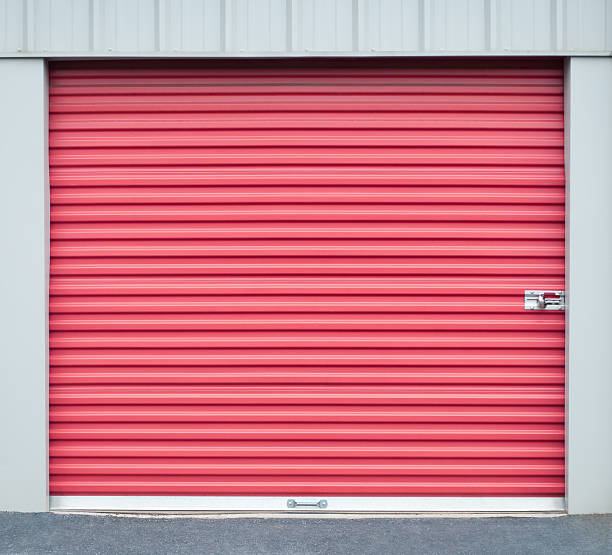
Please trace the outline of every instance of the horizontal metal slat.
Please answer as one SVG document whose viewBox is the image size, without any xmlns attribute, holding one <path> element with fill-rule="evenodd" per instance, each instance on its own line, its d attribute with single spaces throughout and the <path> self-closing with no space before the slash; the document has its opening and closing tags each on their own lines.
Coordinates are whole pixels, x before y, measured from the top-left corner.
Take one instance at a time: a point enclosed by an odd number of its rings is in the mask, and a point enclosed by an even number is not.
<svg viewBox="0 0 612 555">
<path fill-rule="evenodd" d="M 391 95 L 383 99 L 378 95 L 336 95 L 330 94 L 327 98 L 317 95 L 275 95 L 271 98 L 264 95 L 247 94 L 221 97 L 183 94 L 170 98 L 166 95 L 94 95 L 74 97 L 50 96 L 49 108 L 51 113 L 156 112 L 261 112 L 374 112 L 378 111 L 389 112 L 563 112 L 563 95 L 531 95 L 527 93 L 521 95 L 469 95 L 435 94 Z"/>
<path fill-rule="evenodd" d="M 369 351 L 356 348 L 334 349 L 322 347 L 316 350 L 279 347 L 272 349 L 187 349 L 157 349 L 149 348 L 144 353 L 142 349 L 122 349 L 118 347 L 113 349 L 55 349 L 50 357 L 50 364 L 58 366 L 137 365 L 216 365 L 220 364 L 237 365 L 248 363 L 259 365 L 285 365 L 293 363 L 297 357 L 303 364 L 318 365 L 360 365 L 383 364 L 417 366 L 422 365 L 451 365 L 494 366 L 518 365 L 533 366 L 562 366 L 565 362 L 563 350 L 550 348 L 547 350 L 506 348 L 488 349 L 484 346 L 477 349 L 402 349 L 398 348 L 385 350 L 381 347 Z"/>
<path fill-rule="evenodd" d="M 252 257 L 258 254 L 268 257 L 292 257 L 293 261 L 300 257 L 373 257 L 392 257 L 402 260 L 407 260 L 412 257 L 490 257 L 503 256 L 509 258 L 518 257 L 555 258 L 564 257 L 564 245 L 561 241 L 543 243 L 535 241 L 524 244 L 497 242 L 497 244 L 472 241 L 464 241 L 460 244 L 440 241 L 424 241 L 419 243 L 402 241 L 360 241 L 356 240 L 343 242 L 320 241 L 298 242 L 294 241 L 270 242 L 261 242 L 249 241 L 225 243 L 206 241 L 81 241 L 76 244 L 67 242 L 55 241 L 50 250 L 51 258 L 68 258 L 125 257 L 129 258 L 148 257 L 196 257 L 200 259 L 211 257 L 227 257 L 229 263 L 233 258 Z"/>
<path fill-rule="evenodd" d="M 358 129 L 563 129 L 563 115 L 558 113 L 517 112 L 511 113 L 494 112 L 470 113 L 429 113 L 407 112 L 399 118 L 394 114 L 358 112 L 352 113 L 312 113 L 304 114 L 300 112 L 286 114 L 264 113 L 177 113 L 58 113 L 49 121 L 51 130 L 96 130 L 141 129 L 145 130 L 166 129 Z"/>
<path fill-rule="evenodd" d="M 246 477 L 241 479 L 192 477 L 183 479 L 164 476 L 149 479 L 132 476 L 110 478 L 105 476 L 62 479 L 60 475 L 51 479 L 51 486 L 57 494 L 74 494 L 83 492 L 102 493 L 164 494 L 197 493 L 205 495 L 218 494 L 258 493 L 294 495 L 301 494 L 316 494 L 325 495 L 329 493 L 346 494 L 358 493 L 365 494 L 449 495 L 478 495 L 484 492 L 488 495 L 528 495 L 536 491 L 541 495 L 558 495 L 564 493 L 564 482 L 562 477 L 550 477 L 528 478 L 514 477 L 503 480 L 496 478 L 489 481 L 482 477 L 470 479 L 462 478 L 452 480 L 445 478 L 438 481 L 418 479 L 409 480 L 389 477 L 385 480 L 368 478 L 342 479 L 338 477 L 328 480 L 304 477 L 283 480 L 278 477 L 267 480 Z"/>
<path fill-rule="evenodd" d="M 54 259 L 55 275 L 174 275 L 180 274 L 205 275 L 372 275 L 421 275 L 426 274 L 453 275 L 457 274 L 559 276 L 564 274 L 564 258 L 542 260 L 521 257 L 505 258 L 464 258 L 436 257 L 432 258 L 412 257 L 397 260 L 381 257 L 376 259 L 340 257 L 331 260 L 319 257 L 281 258 L 246 257 L 227 259 L 210 257 L 204 258 L 158 258 L 135 257 L 131 258 L 106 258 Z"/>
<path fill-rule="evenodd" d="M 390 295 L 397 299 L 402 299 L 403 295 L 485 296 L 523 296 L 524 278 L 507 276 L 493 278 L 473 275 L 469 276 L 436 276 L 435 280 L 430 277 L 392 276 L 351 276 L 347 277 L 329 276 L 298 277 L 292 276 L 241 276 L 222 277 L 212 276 L 81 276 L 75 277 L 53 276 L 50 281 L 50 294 L 55 295 L 165 295 L 166 300 L 171 295 L 187 296 L 196 294 L 207 295 L 239 295 L 243 297 L 250 295 L 270 295 L 272 300 L 278 300 L 285 295 L 334 295 L 341 300 L 350 295 Z M 536 278 L 532 286 L 538 289 L 563 289 L 563 278 Z M 554 318 L 562 315 L 547 313 L 529 313 L 528 318 Z M 509 299 L 500 299 L 504 304 Z M 310 297 L 314 301 L 321 300 Z M 452 300 L 447 298 L 440 301 Z"/>
<path fill-rule="evenodd" d="M 55 222 L 51 224 L 51 240 L 116 239 L 270 239 L 384 239 L 468 239 L 535 240 L 549 239 L 564 240 L 564 227 L 562 222 L 537 222 L 527 221 L 518 223 L 489 221 L 485 224 L 469 222 L 268 222 L 245 223 L 241 222 L 165 222 L 162 228 L 155 222 Z"/>
<path fill-rule="evenodd" d="M 226 385 L 265 384 L 277 385 L 298 384 L 345 384 L 349 385 L 370 384 L 378 385 L 393 384 L 405 385 L 412 384 L 432 384 L 449 385 L 453 384 L 480 385 L 484 384 L 517 385 L 558 385 L 564 383 L 564 367 L 514 367 L 501 368 L 491 367 L 477 368 L 455 367 L 413 367 L 407 368 L 395 366 L 343 367 L 310 367 L 298 366 L 274 367 L 246 365 L 240 366 L 196 367 L 161 367 L 153 365 L 141 367 L 56 367 L 49 382 L 54 385 L 89 385 L 145 384 L 206 385 L 222 384 Z"/>
<path fill-rule="evenodd" d="M 238 133 L 232 130 L 199 130 L 195 131 L 185 130 L 139 131 L 132 130 L 96 131 L 55 131 L 50 133 L 49 148 L 110 147 L 127 147 L 129 153 L 133 147 L 162 147 L 167 150 L 173 147 L 254 147 L 319 147 L 323 146 L 340 147 L 356 146 L 367 147 L 395 147 L 399 146 L 436 147 L 444 146 L 461 147 L 485 146 L 524 147 L 563 147 L 563 130 L 460 130 L 412 130 L 408 133 L 403 130 L 364 130 L 359 133 L 331 129 L 319 130 L 301 129 L 297 130 L 242 130 Z M 270 162 L 276 165 L 283 162 L 272 152 L 268 158 L 263 150 L 261 163 Z M 505 163 L 502 157 L 498 165 Z M 370 156 L 377 153 L 370 151 Z M 76 156 L 79 151 L 73 151 Z"/>
<path fill-rule="evenodd" d="M 277 96 L 330 95 L 340 94 L 355 95 L 376 95 L 382 98 L 386 96 L 455 94 L 459 96 L 470 95 L 559 95 L 563 94 L 563 86 L 556 79 L 545 82 L 513 82 L 507 79 L 502 82 L 484 82 L 478 83 L 475 79 L 451 86 L 447 81 L 427 79 L 411 80 L 395 78 L 386 82 L 382 80 L 371 82 L 357 81 L 345 79 L 327 79 L 316 82 L 308 79 L 285 79 L 273 81 L 261 80 L 246 82 L 234 82 L 226 80 L 215 81 L 211 79 L 189 80 L 185 82 L 152 82 L 136 83 L 131 80 L 126 80 L 122 83 L 107 81 L 88 83 L 81 79 L 79 83 L 63 83 L 55 81 L 50 88 L 51 97 L 77 97 L 97 95 L 111 96 L 138 95 L 144 97 L 162 95 L 173 97 L 180 95 L 226 96 L 235 95 L 265 95 L 271 97 Z M 245 85 L 248 85 L 248 93 L 245 93 Z"/>
<path fill-rule="evenodd" d="M 519 441 L 425 441 L 324 441 L 228 441 L 150 440 L 115 441 L 107 440 L 54 440 L 50 447 L 50 457 L 148 457 L 155 458 L 172 456 L 189 458 L 216 457 L 319 457 L 323 459 L 343 457 L 400 458 L 505 458 L 563 458 L 563 442 L 555 441 L 523 442 Z"/>
<path fill-rule="evenodd" d="M 426 422 L 459 423 L 463 422 L 480 423 L 564 423 L 565 410 L 563 405 L 459 405 L 453 404 L 421 405 L 417 404 L 399 405 L 372 405 L 356 403 L 352 405 L 327 405 L 323 403 L 314 405 L 298 405 L 292 404 L 276 405 L 168 404 L 140 404 L 134 405 L 106 404 L 67 404 L 60 400 L 58 404 L 50 404 L 50 422 L 163 422 L 329 422 L 347 422 L 351 423 L 370 422 Z"/>
<path fill-rule="evenodd" d="M 67 206 L 56 206 L 51 217 L 51 222 L 133 222 L 138 221 L 161 222 L 222 222 L 235 221 L 239 222 L 326 221 L 373 221 L 377 222 L 418 221 L 444 221 L 448 220 L 478 222 L 499 221 L 515 221 L 561 222 L 564 218 L 564 208 L 556 206 L 519 205 L 488 205 L 468 204 L 457 206 L 443 204 L 431 205 L 426 204 L 357 206 L 349 205 L 296 205 L 210 205 L 137 205 L 125 206 L 119 205 Z"/>
<path fill-rule="evenodd" d="M 49 306 L 50 313 L 68 313 L 73 314 L 90 313 L 117 314 L 138 312 L 149 313 L 246 313 L 360 313 L 445 314 L 464 313 L 471 314 L 484 313 L 521 314 L 525 319 L 524 300 L 520 294 L 498 296 L 466 294 L 462 292 L 455 297 L 442 298 L 431 293 L 420 296 L 347 296 L 343 295 L 281 296 L 277 295 L 243 296 L 228 295 L 208 296 L 204 295 L 196 296 L 187 295 L 167 296 L 156 295 L 144 296 L 58 296 L 50 297 Z M 555 314 L 552 318 L 562 319 L 564 314 Z"/>
<path fill-rule="evenodd" d="M 323 349 L 328 348 L 440 348 L 539 348 L 565 348 L 563 332 L 531 331 L 527 332 L 485 331 L 470 332 L 461 330 L 428 332 L 414 331 L 391 332 L 361 331 L 288 331 L 276 330 L 271 332 L 251 331 L 165 331 L 161 332 L 127 331 L 116 332 L 98 331 L 82 331 L 52 332 L 49 339 L 51 349 L 114 348 L 295 348 L 310 347 Z"/>
<path fill-rule="evenodd" d="M 564 461 L 560 459 L 458 459 L 454 460 L 422 459 L 307 459 L 272 458 L 246 462 L 239 459 L 205 459 L 157 458 L 153 460 L 133 458 L 60 458 L 50 459 L 50 471 L 52 475 L 184 475 L 215 475 L 230 476 L 241 475 L 264 476 L 275 475 L 288 476 L 297 475 L 320 476 L 390 475 L 399 476 L 559 476 L 564 474 Z"/>
<path fill-rule="evenodd" d="M 555 187 L 564 186 L 565 180 L 563 167 L 557 166 L 514 167 L 444 166 L 371 167 L 361 166 L 322 167 L 302 166 L 257 166 L 228 166 L 217 168 L 191 166 L 169 167 L 99 167 L 92 170 L 88 168 L 50 167 L 50 177 L 53 188 L 63 187 L 138 186 L 286 186 L 386 186 L 499 186 L 526 186 Z"/>
<path fill-rule="evenodd" d="M 217 330 L 362 330 L 373 331 L 396 330 L 451 330 L 560 331 L 564 331 L 564 314 L 547 313 L 526 316 L 519 314 L 457 314 L 453 315 L 433 314 L 422 315 L 416 314 L 409 315 L 388 313 L 369 314 L 365 313 L 339 314 L 288 314 L 284 313 L 272 314 L 180 314 L 121 313 L 115 314 L 75 314 L 53 313 L 50 319 L 50 330 L 55 331 L 108 331 Z"/>
<path fill-rule="evenodd" d="M 142 64 L 135 73 L 132 63 L 123 64 L 114 60 L 110 63 L 101 62 L 94 69 L 88 61 L 55 63 L 50 77 L 52 84 L 57 79 L 80 81 L 86 79 L 124 79 L 141 78 L 149 80 L 172 79 L 173 81 L 194 78 L 210 78 L 239 79 L 242 83 L 247 78 L 258 80 L 264 78 L 293 78 L 298 77 L 319 78 L 323 77 L 346 78 L 416 77 L 458 79 L 482 78 L 491 79 L 521 79 L 526 82 L 539 79 L 563 79 L 563 71 L 559 64 L 555 67 L 548 59 L 542 63 L 532 60 L 527 64 L 509 60 L 498 60 L 495 65 L 474 63 L 464 59 L 460 65 L 442 60 L 437 60 L 435 64 L 428 63 L 421 67 L 415 59 L 410 65 L 384 61 L 380 59 L 374 64 L 367 64 L 360 60 L 343 59 L 342 64 L 310 59 L 303 63 L 294 61 L 290 64 L 285 60 L 280 66 L 277 61 L 269 59 L 249 60 L 248 63 L 232 64 L 232 59 L 225 59 L 220 63 L 213 66 L 209 60 L 206 65 L 181 64 L 173 59 L 169 66 L 157 63 L 154 65 Z"/>
<path fill-rule="evenodd" d="M 537 165 L 563 165 L 563 150 L 559 148 L 499 148 L 495 146 L 478 148 L 467 146 L 463 148 L 414 148 L 410 146 L 373 149 L 361 146 L 351 147 L 320 148 L 316 146 L 300 147 L 291 146 L 262 148 L 263 145 L 253 148 L 241 146 L 235 148 L 227 147 L 212 147 L 178 146 L 161 150 L 157 147 L 146 148 L 134 147 L 122 149 L 107 145 L 97 148 L 91 148 L 87 144 L 79 148 L 54 147 L 50 152 L 50 163 L 56 167 L 107 166 L 129 166 L 208 165 L 217 166 L 223 164 L 236 166 L 266 163 L 277 165 L 349 165 L 390 165 L 403 166 L 428 164 L 453 165 L 518 165 L 522 166 Z M 493 145 L 498 143 L 493 139 Z"/>
<path fill-rule="evenodd" d="M 154 385 L 143 384 L 139 386 L 129 385 L 119 386 L 56 386 L 51 390 L 50 404 L 74 404 L 79 405 L 96 404 L 143 405 L 193 404 L 226 405 L 315 405 L 319 404 L 336 405 L 370 404 L 375 405 L 429 405 L 436 404 L 449 405 L 562 405 L 564 401 L 564 391 L 562 386 L 412 386 L 349 386 L 345 385 L 315 386 L 214 386 Z M 101 358 L 97 365 L 105 361 Z"/>
<path fill-rule="evenodd" d="M 305 424 L 290 423 L 260 424 L 248 426 L 243 423 L 232 424 L 170 423 L 125 424 L 117 423 L 56 423 L 50 433 L 50 440 L 90 440 L 223 440 L 228 442 L 240 440 L 259 441 L 284 440 L 299 441 L 305 440 L 376 441 L 392 440 L 401 441 L 429 440 L 434 441 L 476 441 L 493 440 L 534 442 L 541 441 L 562 441 L 564 436 L 563 424 L 540 424 L 536 425 L 514 424 L 387 424 Z"/>
<path fill-rule="evenodd" d="M 94 188 L 68 187 L 52 190 L 51 205 L 81 205 L 120 204 L 125 206 L 135 204 L 261 204 L 265 205 L 301 203 L 322 205 L 327 204 L 383 204 L 388 203 L 415 204 L 506 204 L 563 205 L 566 199 L 563 187 L 437 187 L 433 189 L 429 187 L 282 187 L 179 187 L 175 185 L 170 187 L 98 187 Z"/>
</svg>

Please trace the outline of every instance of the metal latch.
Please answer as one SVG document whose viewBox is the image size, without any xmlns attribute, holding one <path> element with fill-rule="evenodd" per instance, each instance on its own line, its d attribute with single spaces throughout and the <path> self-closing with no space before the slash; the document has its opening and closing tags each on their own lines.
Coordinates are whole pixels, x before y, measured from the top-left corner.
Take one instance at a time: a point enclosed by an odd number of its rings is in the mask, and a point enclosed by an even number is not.
<svg viewBox="0 0 612 555">
<path fill-rule="evenodd" d="M 525 291 L 524 306 L 525 310 L 565 310 L 565 291 Z"/>
<path fill-rule="evenodd" d="M 314 507 L 322 509 L 326 508 L 328 504 L 326 500 L 312 501 L 299 502 L 293 499 L 289 499 L 287 502 L 287 508 L 306 507 Z"/>
</svg>

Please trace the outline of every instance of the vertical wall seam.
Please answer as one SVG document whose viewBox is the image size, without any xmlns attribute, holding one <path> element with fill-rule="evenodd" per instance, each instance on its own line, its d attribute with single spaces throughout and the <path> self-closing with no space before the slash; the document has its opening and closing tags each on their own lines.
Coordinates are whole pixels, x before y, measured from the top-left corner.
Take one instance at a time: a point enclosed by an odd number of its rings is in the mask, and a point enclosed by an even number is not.
<svg viewBox="0 0 612 555">
<path fill-rule="evenodd" d="M 219 47 L 221 52 L 227 52 L 227 28 L 226 30 L 227 22 L 227 0 L 220 0 L 219 11 L 220 18 L 219 19 Z"/>
<path fill-rule="evenodd" d="M 360 51 L 359 44 L 359 4 L 358 0 L 353 0 L 352 5 L 352 48 L 354 52 Z"/>
<path fill-rule="evenodd" d="M 489 50 L 492 51 L 496 50 L 498 47 L 498 38 L 497 15 L 498 13 L 496 0 L 489 0 L 489 22 L 488 20 L 489 28 Z"/>
<path fill-rule="evenodd" d="M 557 47 L 558 35 L 557 25 L 558 23 L 557 0 L 550 0 L 550 11 L 551 15 L 550 22 L 550 40 L 549 49 L 553 50 Z"/>
<path fill-rule="evenodd" d="M 89 0 L 88 5 L 89 6 L 88 19 L 89 34 L 88 39 L 88 47 L 90 52 L 93 52 L 95 48 L 94 25 L 94 0 Z"/>
<path fill-rule="evenodd" d="M 424 51 L 425 49 L 425 3 L 424 5 L 425 0 L 418 0 L 418 38 L 419 50 Z"/>
<path fill-rule="evenodd" d="M 293 52 L 294 49 L 293 44 L 293 30 L 292 26 L 293 14 L 293 0 L 286 0 L 286 47 L 288 52 Z"/>
<path fill-rule="evenodd" d="M 28 48 L 28 18 L 29 0 L 22 3 L 22 47 L 17 51 L 27 52 Z"/>
</svg>

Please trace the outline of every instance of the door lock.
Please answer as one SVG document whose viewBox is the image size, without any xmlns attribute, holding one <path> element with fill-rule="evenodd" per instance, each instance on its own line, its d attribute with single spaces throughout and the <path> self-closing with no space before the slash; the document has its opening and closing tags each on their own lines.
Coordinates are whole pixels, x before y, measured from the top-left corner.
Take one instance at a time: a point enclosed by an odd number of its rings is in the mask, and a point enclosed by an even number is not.
<svg viewBox="0 0 612 555">
<path fill-rule="evenodd" d="M 565 310 L 566 306 L 565 297 L 565 291 L 536 291 L 530 290 L 532 291 L 525 291 L 524 304 L 525 310 Z"/>
</svg>

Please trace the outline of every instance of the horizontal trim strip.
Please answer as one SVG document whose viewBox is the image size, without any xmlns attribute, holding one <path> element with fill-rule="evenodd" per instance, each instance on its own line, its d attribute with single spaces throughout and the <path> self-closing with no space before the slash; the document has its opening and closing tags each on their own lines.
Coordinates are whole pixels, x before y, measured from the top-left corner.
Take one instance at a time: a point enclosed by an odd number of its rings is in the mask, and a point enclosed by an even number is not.
<svg viewBox="0 0 612 555">
<path fill-rule="evenodd" d="M 328 504 L 326 510 L 301 508 L 291 510 L 287 508 L 288 497 L 266 496 L 108 496 L 59 496 L 55 495 L 50 497 L 50 510 L 144 511 L 244 511 L 303 512 L 499 512 L 515 512 L 566 511 L 566 506 L 564 497 L 358 497 L 324 497 Z M 299 497 L 297 501 L 305 501 L 318 502 L 321 498 L 309 498 Z"/>
</svg>

